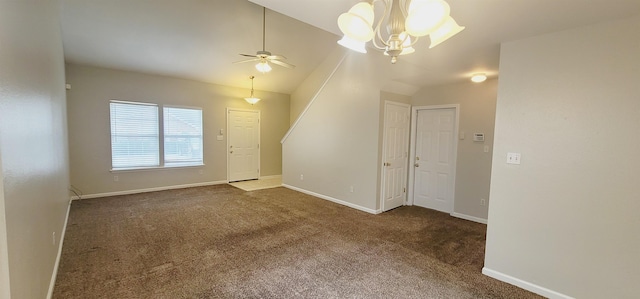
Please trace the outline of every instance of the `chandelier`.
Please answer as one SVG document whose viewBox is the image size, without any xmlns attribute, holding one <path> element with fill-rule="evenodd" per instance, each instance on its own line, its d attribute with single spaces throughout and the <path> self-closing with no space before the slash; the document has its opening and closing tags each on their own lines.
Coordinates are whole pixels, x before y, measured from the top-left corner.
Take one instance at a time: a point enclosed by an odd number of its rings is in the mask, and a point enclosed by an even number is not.
<svg viewBox="0 0 640 299">
<path fill-rule="evenodd" d="M 463 30 L 465 27 L 459 26 L 450 15 L 450 7 L 444 0 L 374 0 L 360 2 L 356 4 L 347 12 L 340 15 L 338 19 L 338 25 L 344 36 L 338 43 L 345 47 L 358 52 L 366 53 L 365 43 L 372 40 L 373 47 L 384 51 L 384 54 L 391 57 L 391 63 L 396 63 L 398 56 L 412 53 L 416 50 L 412 47 L 420 37 L 429 35 L 431 41 L 430 48 L 432 48 L 448 39 Z M 374 5 L 379 2 L 384 5 L 384 11 L 382 16 L 378 18 L 374 28 Z"/>
</svg>

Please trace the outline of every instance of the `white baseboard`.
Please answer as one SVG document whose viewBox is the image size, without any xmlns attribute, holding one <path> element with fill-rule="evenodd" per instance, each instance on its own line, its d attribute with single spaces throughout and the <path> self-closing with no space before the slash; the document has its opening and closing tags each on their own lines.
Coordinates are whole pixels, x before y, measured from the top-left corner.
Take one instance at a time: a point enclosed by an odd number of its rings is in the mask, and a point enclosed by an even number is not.
<svg viewBox="0 0 640 299">
<path fill-rule="evenodd" d="M 280 178 L 283 176 L 281 175 L 271 175 L 269 176 L 260 176 L 259 179 L 273 179 Z"/>
<path fill-rule="evenodd" d="M 451 216 L 463 219 L 480 223 L 485 224 L 487 224 L 487 219 L 476 217 L 464 214 L 453 212 L 449 214 L 451 215 Z"/>
<path fill-rule="evenodd" d="M 228 183 L 228 181 L 210 181 L 212 182 L 207 182 L 188 184 L 179 185 L 165 186 L 150 188 L 129 190 L 112 192 L 82 195 L 81 198 L 86 199 L 104 197 L 113 196 L 135 194 L 140 193 L 160 191 L 175 189 L 180 189 L 185 188 L 206 186 L 224 184 Z M 74 196 L 70 199 L 75 200 L 79 199 L 79 196 Z"/>
<path fill-rule="evenodd" d="M 573 297 L 568 296 L 552 290 L 543 287 L 508 275 L 499 272 L 494 270 L 488 269 L 487 267 L 483 267 L 482 272 L 485 275 L 496 279 L 513 285 L 551 299 L 573 299 Z"/>
<path fill-rule="evenodd" d="M 381 213 L 381 210 L 376 210 L 368 208 L 341 200 L 328 196 L 317 193 L 296 187 L 285 184 L 281 185 L 287 188 L 293 190 L 310 195 L 323 199 L 359 210 L 362 211 L 373 214 L 377 214 Z"/>
<path fill-rule="evenodd" d="M 53 294 L 56 279 L 61 257 L 63 246 L 64 239 L 66 231 L 72 200 L 70 200 L 68 204 L 64 223 L 63 227 L 61 231 L 60 238 L 57 255 L 55 261 L 52 275 L 49 288 L 47 295 L 47 299 L 51 299 Z"/>
</svg>

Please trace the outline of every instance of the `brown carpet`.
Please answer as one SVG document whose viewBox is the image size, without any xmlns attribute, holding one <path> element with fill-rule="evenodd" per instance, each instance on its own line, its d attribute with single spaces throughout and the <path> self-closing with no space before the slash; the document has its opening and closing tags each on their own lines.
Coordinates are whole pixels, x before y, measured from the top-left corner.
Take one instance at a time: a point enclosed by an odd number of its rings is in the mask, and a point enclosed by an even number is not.
<svg viewBox="0 0 640 299">
<path fill-rule="evenodd" d="M 418 207 L 403 207 L 378 215 L 372 215 L 281 187 L 249 192 L 226 185 L 211 186 L 78 201 L 72 203 L 61 261 L 54 292 L 54 298 L 539 298 L 534 294 L 482 275 L 486 226 L 452 217 L 446 214 Z"/>
</svg>

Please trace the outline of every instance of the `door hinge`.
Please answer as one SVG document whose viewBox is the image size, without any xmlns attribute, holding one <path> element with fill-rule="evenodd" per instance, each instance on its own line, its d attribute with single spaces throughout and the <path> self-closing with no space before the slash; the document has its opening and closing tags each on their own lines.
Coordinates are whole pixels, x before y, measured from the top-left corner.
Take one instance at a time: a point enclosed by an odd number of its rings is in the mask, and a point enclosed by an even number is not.
<svg viewBox="0 0 640 299">
<path fill-rule="evenodd" d="M 260 148 L 260 144 L 258 144 L 257 146 L 258 150 Z"/>
<path fill-rule="evenodd" d="M 258 169 L 257 172 L 260 173 L 260 169 Z"/>
<path fill-rule="evenodd" d="M 403 193 L 406 193 L 406 187 L 403 187 Z"/>
</svg>

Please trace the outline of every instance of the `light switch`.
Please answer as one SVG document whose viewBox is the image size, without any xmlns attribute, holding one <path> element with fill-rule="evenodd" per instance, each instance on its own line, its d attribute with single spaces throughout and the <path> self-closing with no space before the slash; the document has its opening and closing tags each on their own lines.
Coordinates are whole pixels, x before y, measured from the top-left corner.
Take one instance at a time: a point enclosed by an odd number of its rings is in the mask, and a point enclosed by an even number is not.
<svg viewBox="0 0 640 299">
<path fill-rule="evenodd" d="M 489 145 L 484 145 L 484 152 L 487 153 L 489 152 Z"/>
<path fill-rule="evenodd" d="M 465 133 L 466 132 L 463 131 L 459 132 L 459 138 L 460 140 L 464 140 L 465 138 Z"/>
<path fill-rule="evenodd" d="M 507 164 L 521 164 L 521 154 L 519 153 L 507 153 Z"/>
</svg>

